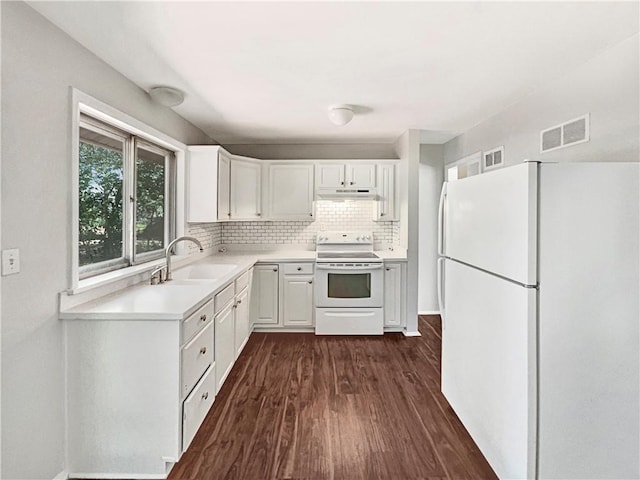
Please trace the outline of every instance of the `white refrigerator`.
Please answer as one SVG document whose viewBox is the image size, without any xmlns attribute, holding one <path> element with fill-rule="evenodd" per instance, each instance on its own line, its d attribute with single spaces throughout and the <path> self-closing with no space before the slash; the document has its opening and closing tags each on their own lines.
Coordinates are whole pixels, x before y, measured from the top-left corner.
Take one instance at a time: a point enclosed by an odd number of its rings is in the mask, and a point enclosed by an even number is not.
<svg viewBox="0 0 640 480">
<path fill-rule="evenodd" d="M 640 358 L 639 339 L 640 305 L 639 163 L 525 163 L 444 184 L 440 204 L 438 283 L 442 319 L 442 392 L 500 479 L 640 479 Z"/>
</svg>

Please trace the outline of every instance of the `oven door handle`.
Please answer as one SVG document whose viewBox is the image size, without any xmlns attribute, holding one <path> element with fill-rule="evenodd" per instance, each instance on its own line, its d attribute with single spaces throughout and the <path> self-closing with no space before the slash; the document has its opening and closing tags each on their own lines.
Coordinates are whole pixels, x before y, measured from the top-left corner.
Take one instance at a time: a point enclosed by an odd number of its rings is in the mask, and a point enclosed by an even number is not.
<svg viewBox="0 0 640 480">
<path fill-rule="evenodd" d="M 316 269 L 321 270 L 346 270 L 351 271 L 374 270 L 383 269 L 383 264 L 378 264 L 366 266 L 337 266 L 333 265 L 333 266 L 325 264 L 320 264 L 316 263 Z"/>
</svg>

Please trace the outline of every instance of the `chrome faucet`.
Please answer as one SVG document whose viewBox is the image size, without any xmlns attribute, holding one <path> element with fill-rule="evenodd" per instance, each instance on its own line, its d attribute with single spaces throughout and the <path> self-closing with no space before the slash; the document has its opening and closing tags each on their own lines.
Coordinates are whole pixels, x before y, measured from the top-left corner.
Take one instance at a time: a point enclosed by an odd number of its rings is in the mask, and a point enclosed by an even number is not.
<svg viewBox="0 0 640 480">
<path fill-rule="evenodd" d="M 200 242 L 197 238 L 188 236 L 183 236 L 177 238 L 170 242 L 166 248 L 166 269 L 164 281 L 171 281 L 171 255 L 175 245 L 182 241 L 190 241 L 196 244 L 199 248 L 200 252 L 203 252 L 203 248 Z"/>
</svg>

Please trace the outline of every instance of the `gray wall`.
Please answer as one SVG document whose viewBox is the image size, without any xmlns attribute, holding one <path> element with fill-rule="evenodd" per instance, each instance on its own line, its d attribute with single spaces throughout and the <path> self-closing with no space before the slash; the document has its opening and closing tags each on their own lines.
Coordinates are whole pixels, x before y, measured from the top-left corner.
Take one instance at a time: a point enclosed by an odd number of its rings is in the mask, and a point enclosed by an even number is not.
<svg viewBox="0 0 640 480">
<path fill-rule="evenodd" d="M 437 297 L 436 271 L 437 253 L 437 234 L 439 197 L 443 180 L 443 145 L 420 145 L 419 183 L 419 260 L 418 283 L 419 287 L 418 300 L 418 313 L 437 313 L 439 309 Z"/>
<path fill-rule="evenodd" d="M 419 174 L 420 152 L 420 130 L 409 129 L 395 142 L 394 147 L 398 157 L 401 161 L 399 167 L 399 183 L 400 193 L 399 197 L 400 231 L 400 245 L 407 249 L 407 280 L 406 331 L 408 335 L 418 335 L 418 325 L 417 320 L 419 288 L 418 283 L 419 257 L 419 247 L 420 243 L 419 234 Z"/>
<path fill-rule="evenodd" d="M 20 248 L 22 270 L 19 274 L 2 278 L 2 479 L 51 479 L 65 468 L 65 403 L 62 323 L 57 319 L 57 295 L 67 287 L 71 248 L 70 243 L 71 214 L 70 210 L 71 178 L 70 127 L 71 108 L 69 86 L 74 87 L 187 144 L 212 143 L 211 139 L 172 111 L 151 103 L 146 93 L 82 47 L 23 3 L 1 2 L 2 112 L 2 212 L 2 248 Z"/>
<path fill-rule="evenodd" d="M 474 152 L 504 145 L 506 165 L 519 163 L 525 159 L 549 161 L 639 161 L 639 57 L 639 39 L 637 35 L 605 51 L 561 78 L 555 79 L 504 111 L 485 121 L 445 144 L 445 163 L 450 163 Z M 591 113 L 591 140 L 585 143 L 542 154 L 539 151 L 539 131 L 579 116 Z"/>
</svg>

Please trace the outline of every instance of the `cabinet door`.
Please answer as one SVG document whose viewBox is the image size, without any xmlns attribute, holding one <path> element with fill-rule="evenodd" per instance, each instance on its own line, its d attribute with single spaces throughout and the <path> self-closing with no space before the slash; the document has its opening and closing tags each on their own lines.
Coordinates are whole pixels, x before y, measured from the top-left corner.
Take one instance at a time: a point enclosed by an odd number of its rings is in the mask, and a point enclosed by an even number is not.
<svg viewBox="0 0 640 480">
<path fill-rule="evenodd" d="M 234 328 L 234 304 L 232 303 L 216 316 L 215 321 L 215 338 L 214 342 L 215 346 L 214 352 L 216 368 L 216 383 L 217 391 L 219 391 L 223 384 L 233 365 L 235 359 Z"/>
<path fill-rule="evenodd" d="M 396 187 L 395 189 L 396 168 L 395 164 L 381 164 L 377 166 L 377 189 L 378 197 L 375 220 L 382 221 L 388 221 L 397 220 L 396 205 Z"/>
<path fill-rule="evenodd" d="M 242 292 L 236 295 L 235 302 L 235 358 L 237 359 L 248 339 L 250 333 L 249 328 L 249 289 L 245 288 Z"/>
<path fill-rule="evenodd" d="M 375 164 L 368 164 L 352 163 L 346 165 L 347 177 L 347 185 L 357 187 L 375 187 L 375 176 L 376 168 Z"/>
<path fill-rule="evenodd" d="M 190 146 L 188 149 L 188 168 L 187 172 L 188 184 L 188 195 L 187 222 L 217 222 L 218 188 L 218 153 L 220 147 L 214 146 Z"/>
<path fill-rule="evenodd" d="M 404 271 L 402 263 L 385 263 L 384 282 L 384 327 L 403 327 L 405 322 L 404 315 L 405 293 Z"/>
<path fill-rule="evenodd" d="M 217 215 L 218 220 L 229 220 L 231 216 L 230 203 L 230 167 L 231 161 L 229 156 L 225 152 L 220 151 L 218 159 L 218 194 L 217 198 L 218 202 Z"/>
<path fill-rule="evenodd" d="M 313 164 L 273 164 L 269 166 L 268 187 L 269 194 L 268 203 L 268 213 L 270 218 L 277 219 L 308 219 L 314 217 L 313 206 L 314 191 L 313 172 Z"/>
<path fill-rule="evenodd" d="M 344 164 L 316 164 L 316 188 L 337 188 L 345 185 L 345 173 Z"/>
<path fill-rule="evenodd" d="M 278 265 L 272 264 L 266 265 L 258 265 L 254 266 L 251 296 L 251 321 L 253 325 L 276 325 L 280 322 L 278 320 L 279 272 Z"/>
<path fill-rule="evenodd" d="M 230 169 L 230 220 L 254 220 L 261 218 L 261 166 L 259 163 L 240 160 L 232 159 Z"/>
<path fill-rule="evenodd" d="M 313 276 L 301 275 L 285 275 L 283 278 L 283 322 L 285 326 L 313 326 Z"/>
</svg>

